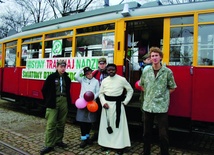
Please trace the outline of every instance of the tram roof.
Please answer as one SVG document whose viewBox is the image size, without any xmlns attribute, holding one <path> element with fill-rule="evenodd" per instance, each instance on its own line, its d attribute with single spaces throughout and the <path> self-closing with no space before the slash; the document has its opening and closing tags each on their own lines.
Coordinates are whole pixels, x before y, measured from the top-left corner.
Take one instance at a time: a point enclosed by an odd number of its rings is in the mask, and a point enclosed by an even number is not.
<svg viewBox="0 0 214 155">
<path fill-rule="evenodd" d="M 129 9 L 133 11 L 136 10 L 140 10 L 142 11 L 141 15 L 151 14 L 155 14 L 157 13 L 161 14 L 165 13 L 182 12 L 195 10 L 212 9 L 213 7 L 213 2 L 203 2 L 187 3 L 172 5 L 161 5 L 156 1 L 154 2 L 145 3 L 142 7 L 139 3 L 135 2 L 130 2 L 128 3 L 129 7 Z M 72 21 L 89 18 L 92 17 L 98 17 L 105 14 L 109 14 L 114 13 L 119 14 L 120 19 L 121 18 L 123 17 L 120 13 L 123 9 L 124 8 L 124 4 L 118 4 L 120 5 L 116 5 L 98 9 L 84 12 L 80 13 L 74 14 L 64 17 L 39 23 L 38 23 L 24 27 L 23 27 L 22 31 L 25 31 L 43 27 L 58 24 L 67 22 Z M 158 10 L 155 10 L 154 7 L 158 7 Z M 115 18 L 111 16 L 113 20 Z M 119 16 L 115 16 L 116 19 Z M 147 12 L 146 14 L 144 13 Z M 102 19 L 105 20 L 107 19 Z"/>
<path fill-rule="evenodd" d="M 63 17 L 56 19 L 51 20 L 38 23 L 24 27 L 23 28 L 22 30 L 24 31 L 33 29 L 43 27 L 67 22 L 72 21 L 84 19 L 97 16 L 97 17 L 101 15 L 113 13 L 116 13 L 122 11 L 123 9 L 124 4 L 118 4 L 120 5 L 116 5 L 107 7 L 94 10 L 87 11 L 75 14 L 73 14 Z M 129 5 L 129 9 L 133 9 L 141 6 L 140 5 L 140 4 L 136 2 L 130 2 Z"/>
<path fill-rule="evenodd" d="M 122 10 L 123 12 L 124 4 L 118 4 L 120 5 L 116 5 L 98 9 L 84 12 L 70 15 L 56 19 L 51 20 L 38 23 L 23 27 L 22 32 L 13 35 L 2 39 L 0 41 L 5 41 L 22 36 L 27 35 L 31 35 L 58 29 L 61 28 L 67 28 L 69 27 L 82 25 L 91 23 L 100 22 L 117 19 L 124 18 L 122 14 L 121 15 Z M 214 1 L 207 1 L 205 2 L 200 2 L 190 3 L 171 5 L 161 5 L 160 6 L 158 2 L 149 3 L 144 5 L 140 5 L 140 4 L 136 2 L 132 2 L 128 3 L 131 16 L 131 17 L 138 16 L 143 16 L 156 14 L 158 15 L 170 13 L 180 13 L 189 11 L 193 11 L 210 9 L 214 9 L 213 6 Z"/>
</svg>

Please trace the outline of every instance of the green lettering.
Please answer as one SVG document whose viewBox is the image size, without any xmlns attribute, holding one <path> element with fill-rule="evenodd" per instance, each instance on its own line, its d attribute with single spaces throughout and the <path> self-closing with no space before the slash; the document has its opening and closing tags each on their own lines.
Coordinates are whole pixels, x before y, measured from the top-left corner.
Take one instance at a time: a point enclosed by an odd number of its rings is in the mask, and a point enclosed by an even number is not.
<svg viewBox="0 0 214 155">
<path fill-rule="evenodd" d="M 90 59 L 86 59 L 86 66 L 90 67 L 91 69 L 91 60 Z"/>
<path fill-rule="evenodd" d="M 43 69 L 44 67 L 45 61 L 43 60 L 27 60 L 26 68 L 31 69 Z"/>
<path fill-rule="evenodd" d="M 91 58 L 91 69 L 93 70 L 97 69 L 98 65 L 98 59 L 93 58 L 92 60 Z"/>
<path fill-rule="evenodd" d="M 84 59 L 82 59 L 81 67 L 82 65 L 81 69 L 82 68 L 86 67 L 86 64 Z"/>
<path fill-rule="evenodd" d="M 75 78 L 74 77 L 76 73 L 72 72 L 67 73 L 70 74 L 68 76 L 70 77 L 71 81 L 75 81 Z"/>
<path fill-rule="evenodd" d="M 54 72 L 44 72 L 43 79 L 46 79 L 49 75 L 53 73 Z"/>
</svg>

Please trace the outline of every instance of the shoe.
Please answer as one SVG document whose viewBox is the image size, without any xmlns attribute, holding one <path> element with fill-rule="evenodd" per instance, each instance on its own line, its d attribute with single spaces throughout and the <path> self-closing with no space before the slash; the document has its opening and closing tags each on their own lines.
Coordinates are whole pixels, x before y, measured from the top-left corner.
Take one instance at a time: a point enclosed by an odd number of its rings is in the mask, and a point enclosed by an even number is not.
<svg viewBox="0 0 214 155">
<path fill-rule="evenodd" d="M 54 148 L 52 147 L 47 147 L 43 148 L 40 152 L 40 155 L 43 155 L 50 152 L 54 150 Z"/>
<path fill-rule="evenodd" d="M 68 145 L 62 142 L 59 142 L 55 144 L 56 146 L 64 148 L 68 147 Z"/>
<path fill-rule="evenodd" d="M 87 144 L 86 140 L 83 140 L 80 144 L 80 148 L 83 148 L 87 146 Z"/>
<path fill-rule="evenodd" d="M 92 145 L 93 143 L 93 141 L 92 140 L 88 138 L 88 139 L 85 140 L 88 145 Z"/>
<path fill-rule="evenodd" d="M 116 155 L 123 155 L 123 151 L 124 150 L 121 149 L 117 150 L 117 151 Z"/>
<path fill-rule="evenodd" d="M 93 141 L 97 141 L 98 139 L 98 133 L 94 133 L 94 135 L 90 138 L 92 142 Z"/>
<path fill-rule="evenodd" d="M 101 151 L 107 151 L 109 149 L 107 147 L 103 147 L 102 146 Z"/>
</svg>

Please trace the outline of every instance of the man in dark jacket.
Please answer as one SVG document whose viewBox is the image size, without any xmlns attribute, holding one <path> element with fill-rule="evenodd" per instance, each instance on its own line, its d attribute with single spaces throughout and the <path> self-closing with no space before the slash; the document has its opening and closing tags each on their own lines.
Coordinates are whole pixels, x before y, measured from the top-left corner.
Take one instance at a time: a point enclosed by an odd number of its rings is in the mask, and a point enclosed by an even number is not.
<svg viewBox="0 0 214 155">
<path fill-rule="evenodd" d="M 56 72 L 49 75 L 46 80 L 43 86 L 42 91 L 46 107 L 46 114 L 45 119 L 46 117 L 47 121 L 45 136 L 45 147 L 41 150 L 40 154 L 42 155 L 46 153 L 48 153 L 54 150 L 54 146 L 62 147 L 66 147 L 68 146 L 64 143 L 62 141 L 64 133 L 64 129 L 66 121 L 68 110 L 68 104 L 71 104 L 70 88 L 71 79 L 69 78 L 67 73 L 65 72 L 66 66 L 66 62 L 63 60 L 59 60 L 57 63 L 57 68 Z"/>
</svg>

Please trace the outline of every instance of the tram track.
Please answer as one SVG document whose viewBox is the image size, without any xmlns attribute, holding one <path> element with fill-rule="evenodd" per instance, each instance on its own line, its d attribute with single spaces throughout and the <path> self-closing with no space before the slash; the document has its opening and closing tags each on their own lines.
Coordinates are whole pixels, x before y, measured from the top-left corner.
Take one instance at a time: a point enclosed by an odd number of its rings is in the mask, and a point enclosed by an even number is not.
<svg viewBox="0 0 214 155">
<path fill-rule="evenodd" d="M 31 155 L 13 146 L 11 146 L 11 145 L 6 143 L 2 141 L 0 141 L 0 155 Z"/>
</svg>

